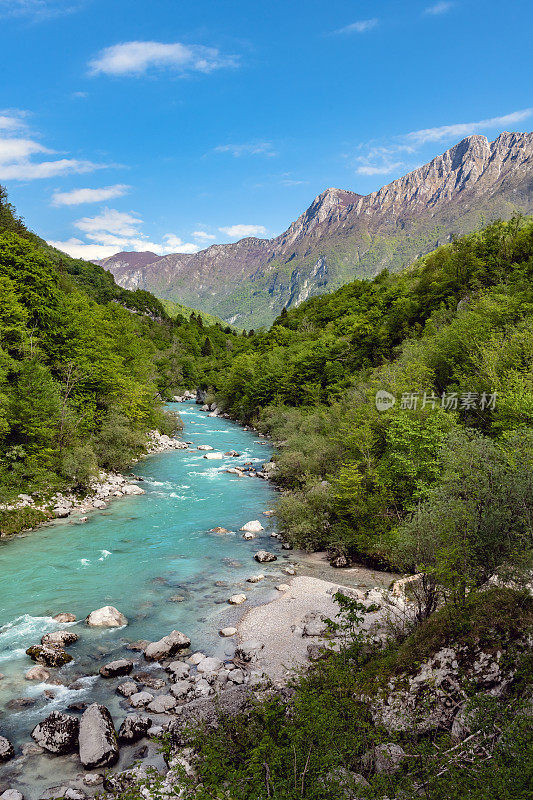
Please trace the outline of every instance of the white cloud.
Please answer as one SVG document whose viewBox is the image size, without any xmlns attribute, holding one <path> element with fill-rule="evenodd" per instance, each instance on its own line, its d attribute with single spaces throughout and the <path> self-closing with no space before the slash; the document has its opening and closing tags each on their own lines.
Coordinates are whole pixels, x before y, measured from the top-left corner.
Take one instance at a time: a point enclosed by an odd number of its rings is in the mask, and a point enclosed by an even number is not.
<svg viewBox="0 0 533 800">
<path fill-rule="evenodd" d="M 267 229 L 261 225 L 235 224 L 235 225 L 225 227 L 221 227 L 218 229 L 229 237 L 238 239 L 246 237 L 253 237 L 267 234 Z"/>
<path fill-rule="evenodd" d="M 204 242 L 215 240 L 216 236 L 205 231 L 200 230 L 192 232 L 192 236 L 199 241 Z"/>
<path fill-rule="evenodd" d="M 357 21 L 347 25 L 333 32 L 337 34 L 364 33 L 374 28 L 378 25 L 378 18 L 371 18 L 373 19 L 361 20 Z"/>
<path fill-rule="evenodd" d="M 190 72 L 208 73 L 224 67 L 236 66 L 238 59 L 234 55 L 223 56 L 218 49 L 197 45 L 188 45 L 177 42 L 168 44 L 154 41 L 132 41 L 114 45 L 104 49 L 88 63 L 91 75 L 104 74 L 118 76 L 139 76 L 151 69 L 168 69 L 182 74 Z"/>
<path fill-rule="evenodd" d="M 272 142 L 256 142 L 254 143 L 230 144 L 220 145 L 214 148 L 214 152 L 221 153 L 230 153 L 232 156 L 237 157 L 252 155 L 263 155 L 268 157 L 272 157 L 277 155 L 273 148 Z"/>
<path fill-rule="evenodd" d="M 441 15 L 446 13 L 453 7 L 454 3 L 452 2 L 438 2 L 431 6 L 427 7 L 424 11 L 425 14 L 434 15 Z"/>
<path fill-rule="evenodd" d="M 105 258 L 121 251 L 133 251 L 138 252 L 151 251 L 159 255 L 165 255 L 171 253 L 195 253 L 199 249 L 196 244 L 184 241 L 174 234 L 169 233 L 164 235 L 161 242 L 150 241 L 140 229 L 144 221 L 136 214 L 105 208 L 101 213 L 93 217 L 83 217 L 75 222 L 74 226 L 85 234 L 85 241 L 75 237 L 64 241 L 52 240 L 48 243 L 76 258 L 83 258 L 88 260 Z"/>
<path fill-rule="evenodd" d="M 52 196 L 52 201 L 55 206 L 70 206 L 90 203 L 101 202 L 120 197 L 125 195 L 131 188 L 130 186 L 121 184 L 114 185 L 95 189 L 87 188 L 81 188 L 66 192 L 56 191 Z"/>
<path fill-rule="evenodd" d="M 103 164 L 96 164 L 87 160 L 64 158 L 53 160 L 39 161 L 33 160 L 34 156 L 46 154 L 54 154 L 55 151 L 45 147 L 35 140 L 27 136 L 27 128 L 24 118 L 24 112 L 18 111 L 5 111 L 0 113 L 0 180 L 25 180 L 42 179 L 71 174 L 81 174 L 93 171 L 108 166 Z"/>
<path fill-rule="evenodd" d="M 533 113 L 533 108 L 530 108 L 514 112 L 507 115 L 466 123 L 459 123 L 415 131 L 408 134 L 404 137 L 407 141 L 417 145 L 449 139 L 464 137 L 474 134 L 478 131 L 502 128 L 513 125 L 522 121 L 530 117 Z"/>
</svg>

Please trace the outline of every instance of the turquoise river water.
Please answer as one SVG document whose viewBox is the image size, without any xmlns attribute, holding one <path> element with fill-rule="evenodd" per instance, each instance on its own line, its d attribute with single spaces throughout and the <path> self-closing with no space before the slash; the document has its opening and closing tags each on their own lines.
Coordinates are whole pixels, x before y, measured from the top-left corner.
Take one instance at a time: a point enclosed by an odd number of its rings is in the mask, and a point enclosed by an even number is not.
<svg viewBox="0 0 533 800">
<path fill-rule="evenodd" d="M 260 566 L 268 579 L 257 585 L 247 584 L 245 578 L 259 571 L 252 554 L 262 547 L 279 550 L 277 541 L 270 538 L 272 521 L 262 514 L 274 501 L 274 491 L 265 480 L 228 474 L 227 467 L 249 461 L 259 464 L 269 459 L 272 451 L 267 441 L 227 420 L 209 417 L 191 402 L 177 407 L 185 425 L 183 439 L 192 443 L 190 448 L 146 457 L 133 468 L 146 494 L 114 500 L 106 510 L 93 513 L 83 525 L 74 518 L 58 522 L 0 544 L 0 672 L 0 733 L 15 742 L 18 757 L 0 770 L 0 790 L 12 785 L 24 791 L 27 798 L 38 797 L 38 790 L 58 780 L 59 761 L 62 779 L 80 772 L 79 765 L 64 758 L 20 755 L 22 745 L 30 741 L 32 727 L 54 709 L 63 710 L 73 702 L 99 700 L 109 706 L 118 725 L 126 713 L 104 680 L 96 677 L 102 663 L 125 655 L 132 656 L 125 646 L 136 639 L 155 640 L 176 628 L 192 638 L 192 647 L 221 655 L 231 655 L 234 644 L 217 636 L 219 628 L 241 617 L 244 609 L 227 605 L 228 596 L 245 588 L 249 605 L 264 602 L 275 594 L 274 581 L 279 579 L 285 551 L 279 551 L 279 562 Z M 58 673 L 63 686 L 39 684 L 25 680 L 23 675 L 33 664 L 25 654 L 26 647 L 38 642 L 44 633 L 61 628 L 51 617 L 61 611 L 73 612 L 82 621 L 91 610 L 107 605 L 116 606 L 130 621 L 123 629 L 90 629 L 81 621 L 72 627 L 81 639 L 69 649 L 75 660 Z M 238 529 L 251 519 L 260 519 L 266 530 L 254 541 L 245 541 Z M 196 445 L 209 444 L 217 451 L 237 450 L 241 457 L 207 461 Z M 218 525 L 233 532 L 219 535 L 208 531 Z M 76 680 L 78 688 L 68 688 Z"/>
</svg>

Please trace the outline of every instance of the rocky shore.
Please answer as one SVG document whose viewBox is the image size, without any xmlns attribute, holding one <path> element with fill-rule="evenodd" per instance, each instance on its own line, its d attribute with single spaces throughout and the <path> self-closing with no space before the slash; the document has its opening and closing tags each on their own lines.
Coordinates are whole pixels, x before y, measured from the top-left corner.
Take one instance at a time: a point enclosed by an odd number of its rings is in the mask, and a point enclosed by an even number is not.
<svg viewBox="0 0 533 800">
<path fill-rule="evenodd" d="M 144 490 L 138 484 L 138 479 L 133 477 L 102 470 L 90 483 L 85 494 L 81 497 L 74 493 L 57 493 L 44 501 L 34 496 L 26 494 L 20 494 L 16 502 L 9 504 L 0 504 L 0 511 L 19 511 L 25 509 L 33 509 L 41 512 L 49 519 L 62 519 L 75 515 L 82 515 L 75 521 L 80 522 L 86 521 L 82 514 L 105 509 L 112 500 L 126 496 L 131 496 L 144 494 Z M 145 456 L 180 449 L 188 449 L 188 445 L 179 439 L 162 434 L 158 431 L 153 430 L 148 433 Z"/>
</svg>

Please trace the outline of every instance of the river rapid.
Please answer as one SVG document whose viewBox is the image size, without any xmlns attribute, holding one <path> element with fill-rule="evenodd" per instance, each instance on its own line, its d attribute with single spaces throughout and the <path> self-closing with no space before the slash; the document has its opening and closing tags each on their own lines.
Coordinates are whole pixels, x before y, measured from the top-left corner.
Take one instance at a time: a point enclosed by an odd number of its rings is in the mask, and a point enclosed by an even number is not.
<svg viewBox="0 0 533 800">
<path fill-rule="evenodd" d="M 0 669 L 4 676 L 0 681 L 0 733 L 14 742 L 18 757 L 0 768 L 0 788 L 17 787 L 30 800 L 39 797 L 42 790 L 83 772 L 76 758 L 21 754 L 24 743 L 31 743 L 30 730 L 53 710 L 65 710 L 70 704 L 97 701 L 109 706 L 117 728 L 128 711 L 109 683 L 97 676 L 100 665 L 119 657 L 138 658 L 126 645 L 138 639 L 156 640 L 176 628 L 192 638 L 192 649 L 231 657 L 235 644 L 219 636 L 217 630 L 238 620 L 246 607 L 265 602 L 275 595 L 282 567 L 290 557 L 269 534 L 274 530 L 272 519 L 262 514 L 274 501 L 274 490 L 265 480 L 228 474 L 225 470 L 248 461 L 257 465 L 269 459 L 272 452 L 268 441 L 226 419 L 206 416 L 193 402 L 178 407 L 185 425 L 182 438 L 191 443 L 189 450 L 175 450 L 145 458 L 133 468 L 146 494 L 116 499 L 106 510 L 92 513 L 86 523 L 78 523 L 75 515 L 0 544 Z M 25 680 L 25 672 L 34 664 L 24 652 L 31 644 L 38 644 L 43 633 L 63 628 L 51 616 L 63 611 L 73 612 L 80 621 L 71 627 L 81 638 L 68 649 L 75 660 L 56 674 L 62 685 L 51 685 Z M 105 605 L 116 606 L 130 621 L 123 629 L 91 629 L 82 621 L 90 611 Z M 251 519 L 259 519 L 266 529 L 253 541 L 245 541 L 238 529 Z M 209 461 L 196 447 L 201 444 L 211 445 L 218 452 L 236 450 L 241 456 Z M 261 548 L 277 551 L 279 561 L 258 566 L 252 555 Z M 249 596 L 245 607 L 228 606 L 228 597 L 241 590 Z M 248 584 L 246 578 L 260 571 L 267 576 L 260 584 Z M 209 531 L 218 525 L 232 532 L 218 535 Z"/>
</svg>

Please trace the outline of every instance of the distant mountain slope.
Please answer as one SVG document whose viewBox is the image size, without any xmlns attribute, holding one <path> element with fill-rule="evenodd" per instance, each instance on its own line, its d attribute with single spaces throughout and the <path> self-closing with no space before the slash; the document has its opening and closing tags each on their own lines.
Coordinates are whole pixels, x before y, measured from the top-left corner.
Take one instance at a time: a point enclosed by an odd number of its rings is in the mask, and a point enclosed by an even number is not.
<svg viewBox="0 0 533 800">
<path fill-rule="evenodd" d="M 368 195 L 332 188 L 319 195 L 305 212 L 281 235 L 271 240 L 248 238 L 232 244 L 212 246 L 195 254 L 171 254 L 146 263 L 145 254 L 121 253 L 100 263 L 111 271 L 120 285 L 129 289 L 144 288 L 163 298 L 172 299 L 201 309 L 243 327 L 254 327 L 271 322 L 284 306 L 295 306 L 310 296 L 333 290 L 356 277 L 372 277 L 384 268 L 396 271 L 453 237 L 475 229 L 496 218 L 508 218 L 518 212 L 533 212 L 533 133 L 502 133 L 493 143 L 479 135 L 470 136 L 422 167 Z"/>
</svg>

